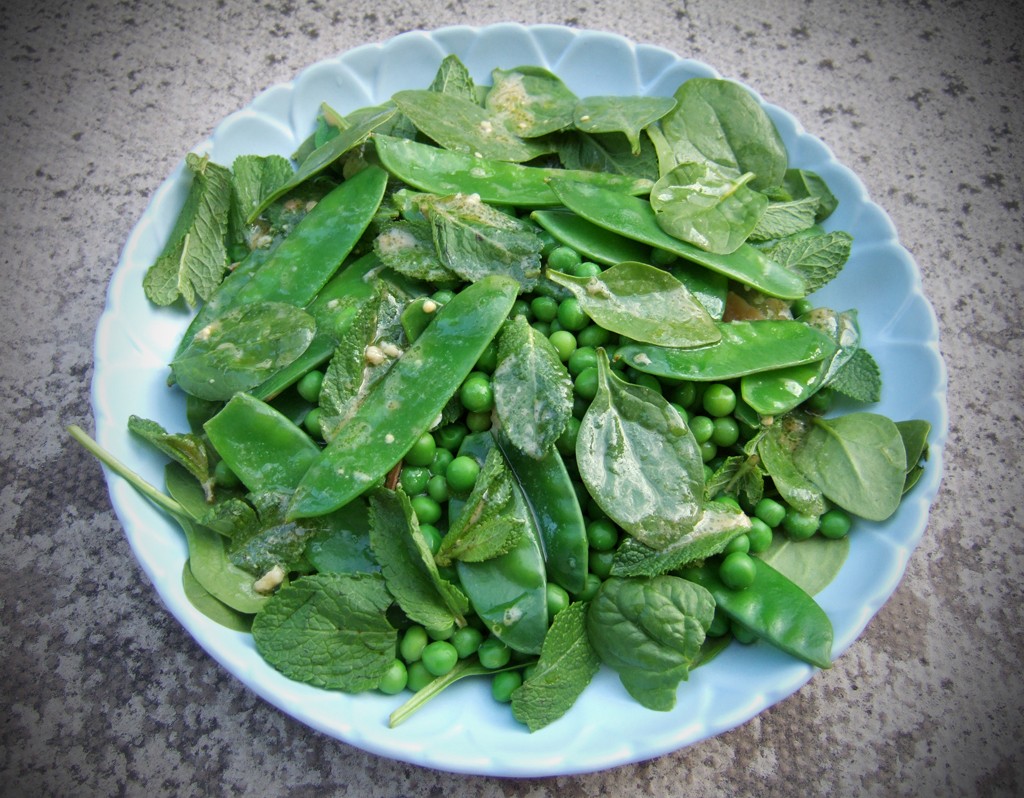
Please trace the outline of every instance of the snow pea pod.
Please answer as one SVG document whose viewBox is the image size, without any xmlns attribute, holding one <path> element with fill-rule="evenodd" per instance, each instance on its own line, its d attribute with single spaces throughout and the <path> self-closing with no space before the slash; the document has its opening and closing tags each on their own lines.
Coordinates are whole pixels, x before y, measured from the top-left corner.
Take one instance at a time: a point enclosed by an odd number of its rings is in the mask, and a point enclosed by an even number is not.
<svg viewBox="0 0 1024 798">
<path fill-rule="evenodd" d="M 637 370 L 657 376 L 696 381 L 714 381 L 730 379 L 752 373 L 807 363 L 815 363 L 829 357 L 835 350 L 835 345 L 828 336 L 801 322 L 789 320 L 758 320 L 752 321 L 718 322 L 721 338 L 717 343 L 706 346 L 685 349 L 638 343 L 623 344 L 616 351 L 616 358 L 623 359 Z"/>
<path fill-rule="evenodd" d="M 588 565 L 588 542 L 585 523 L 576 493 L 565 465 L 557 449 L 550 447 L 539 460 L 523 454 L 499 433 L 495 438 L 520 486 L 539 532 L 549 579 L 574 594 L 583 590 Z"/>
<path fill-rule="evenodd" d="M 281 491 L 291 491 L 320 453 L 319 447 L 306 433 L 274 408 L 245 393 L 239 393 L 230 399 L 222 410 L 205 423 L 204 428 L 213 446 L 247 489 L 257 493 Z"/>
<path fill-rule="evenodd" d="M 608 190 L 600 186 L 574 181 L 564 173 L 551 179 L 551 189 L 567 207 L 593 223 L 626 237 L 673 253 L 756 289 L 770 296 L 786 299 L 802 298 L 806 293 L 806 286 L 801 278 L 773 261 L 764 253 L 745 243 L 730 254 L 715 254 L 686 243 L 664 232 L 659 225 L 649 202 L 643 199 Z"/>
<path fill-rule="evenodd" d="M 519 540 L 512 550 L 500 556 L 479 562 L 455 561 L 460 583 L 478 616 L 485 621 L 490 631 L 510 648 L 527 653 L 539 653 L 548 627 L 548 618 L 545 563 L 537 529 L 533 524 L 527 523 Z M 467 436 L 460 447 L 459 454 L 472 457 L 482 465 L 495 442 L 492 434 L 485 432 Z M 456 519 L 464 504 L 454 498 L 449 504 L 449 515 Z M 522 492 L 516 491 L 516 501 L 525 501 Z"/>
<path fill-rule="evenodd" d="M 562 244 L 570 247 L 594 262 L 609 266 L 624 261 L 637 261 L 646 262 L 650 256 L 650 248 L 636 241 L 624 237 L 597 225 L 570 211 L 562 209 L 534 210 L 530 217 Z"/>
<path fill-rule="evenodd" d="M 755 557 L 755 579 L 751 586 L 741 590 L 732 590 L 723 584 L 714 566 L 705 565 L 699 568 L 685 569 L 681 574 L 687 579 L 703 586 L 713 595 L 717 607 L 731 619 L 752 633 L 793 656 L 821 668 L 830 668 L 833 631 L 831 621 L 815 600 L 796 584 L 763 561 Z"/>
<path fill-rule="evenodd" d="M 506 318 L 516 298 L 520 284 L 512 278 L 491 275 L 466 287 L 441 309 L 431 323 L 375 385 L 299 482 L 287 513 L 290 519 L 325 514 L 346 504 L 387 473 L 437 419 L 442 410 L 470 372 Z"/>
<path fill-rule="evenodd" d="M 402 181 L 422 191 L 443 195 L 460 193 L 479 195 L 484 202 L 500 205 L 547 207 L 561 205 L 561 200 L 550 188 L 549 181 L 555 178 L 566 178 L 579 182 L 596 184 L 613 193 L 641 194 L 650 190 L 652 181 L 607 173 L 528 166 L 478 157 L 408 140 L 375 134 L 373 139 L 378 157 L 386 169 Z"/>
</svg>

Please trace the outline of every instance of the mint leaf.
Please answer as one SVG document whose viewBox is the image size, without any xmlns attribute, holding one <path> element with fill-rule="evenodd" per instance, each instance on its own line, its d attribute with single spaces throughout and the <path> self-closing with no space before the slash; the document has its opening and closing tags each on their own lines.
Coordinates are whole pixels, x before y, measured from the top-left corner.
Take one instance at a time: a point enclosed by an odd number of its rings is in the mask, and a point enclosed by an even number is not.
<svg viewBox="0 0 1024 798">
<path fill-rule="evenodd" d="M 276 566 L 282 566 L 286 571 L 297 570 L 302 564 L 303 554 L 309 540 L 320 531 L 324 524 L 322 517 L 289 521 L 285 520 L 285 513 L 291 493 L 268 492 L 248 495 L 254 511 L 256 523 L 245 527 L 236 527 L 228 548 L 228 555 L 233 564 L 258 576 L 266 574 Z M 244 522 L 245 516 L 243 511 L 239 516 L 239 520 Z"/>
<path fill-rule="evenodd" d="M 808 235 L 800 234 L 782 239 L 768 249 L 766 253 L 770 258 L 783 267 L 800 275 L 806 284 L 808 294 L 813 293 L 832 280 L 839 274 L 849 257 L 852 244 L 852 237 L 844 231 L 835 231 L 817 235 Z"/>
<path fill-rule="evenodd" d="M 292 177 L 293 169 L 288 160 L 280 156 L 240 155 L 232 163 L 232 173 L 233 199 L 231 213 L 231 225 L 235 233 L 235 241 L 243 241 L 249 212 L 263 204 L 264 200 Z"/>
<path fill-rule="evenodd" d="M 169 432 L 157 422 L 132 415 L 127 422 L 129 431 L 141 437 L 166 456 L 183 466 L 200 484 L 207 502 L 213 501 L 214 480 L 209 449 L 205 441 L 201 436 L 190 433 L 178 434 Z"/>
<path fill-rule="evenodd" d="M 509 552 L 517 545 L 527 522 L 523 508 L 517 500 L 514 478 L 499 448 L 494 446 L 488 453 L 473 489 L 462 510 L 443 539 L 435 559 L 440 566 L 449 566 L 456 560 L 467 562 L 482 562 Z"/>
<path fill-rule="evenodd" d="M 531 327 L 523 316 L 518 316 L 504 327 L 498 339 L 498 360 L 492 379 L 496 414 L 509 441 L 520 451 L 536 459 L 541 458 L 563 432 L 572 412 L 572 383 L 568 372 L 548 338 Z"/>
<path fill-rule="evenodd" d="M 872 403 L 880 400 L 882 384 L 879 366 L 867 350 L 858 348 L 851 357 L 828 382 L 827 386 L 833 390 L 859 402 Z"/>
<path fill-rule="evenodd" d="M 419 528 L 419 524 L 408 498 L 401 489 L 394 491 L 379 489 L 370 496 L 370 542 L 387 584 L 399 605 L 409 618 L 431 630 L 445 631 L 454 625 L 465 626 L 464 614 L 468 611 L 468 601 L 459 589 L 440 576 L 429 547 Z"/>
<path fill-rule="evenodd" d="M 269 599 L 253 621 L 252 634 L 257 651 L 272 666 L 289 678 L 323 688 L 355 693 L 375 689 L 394 660 L 398 634 L 384 615 L 392 601 L 381 576 L 373 574 L 316 574 L 299 579 L 282 588 Z"/>
<path fill-rule="evenodd" d="M 374 241 L 374 251 L 384 265 L 405 276 L 429 282 L 446 282 L 459 280 L 458 276 L 442 263 L 435 248 L 431 226 L 424 220 L 399 220 L 386 225 Z"/>
<path fill-rule="evenodd" d="M 601 662 L 589 641 L 586 631 L 587 603 L 575 602 L 555 615 L 544 641 L 539 658 L 531 674 L 513 694 L 511 703 L 513 716 L 533 732 L 555 721 L 569 710 L 598 671 Z"/>
<path fill-rule="evenodd" d="M 769 203 L 764 213 L 750 234 L 750 241 L 763 241 L 787 237 L 806 230 L 814 225 L 819 202 L 816 197 L 806 197 L 790 201 Z"/>
<path fill-rule="evenodd" d="M 558 76 L 546 69 L 536 66 L 521 66 L 511 70 L 497 69 L 492 70 L 492 87 L 486 94 L 484 105 L 497 121 L 514 134 L 526 138 L 536 138 L 571 126 L 573 122 L 573 111 L 577 98 Z"/>
<path fill-rule="evenodd" d="M 749 506 L 753 506 L 762 498 L 764 490 L 764 475 L 758 457 L 728 456 L 713 474 L 711 479 L 705 484 L 705 497 L 710 500 L 721 494 L 744 498 Z"/>
<path fill-rule="evenodd" d="M 226 243 L 232 188 L 230 171 L 210 161 L 208 156 L 186 155 L 186 166 L 192 173 L 190 192 L 162 253 L 148 269 L 142 283 L 147 299 L 158 305 L 170 305 L 181 297 L 191 306 L 210 297 L 223 278 L 228 262 Z"/>
<path fill-rule="evenodd" d="M 429 88 L 430 91 L 448 94 L 476 102 L 476 87 L 468 69 L 456 55 L 450 53 L 442 61 Z"/>
<path fill-rule="evenodd" d="M 830 215 L 838 205 L 838 201 L 828 187 L 827 183 L 816 173 L 807 170 L 791 168 L 786 171 L 783 182 L 783 188 L 794 199 L 806 197 L 815 197 L 818 201 L 816 221 L 820 223 Z"/>
</svg>

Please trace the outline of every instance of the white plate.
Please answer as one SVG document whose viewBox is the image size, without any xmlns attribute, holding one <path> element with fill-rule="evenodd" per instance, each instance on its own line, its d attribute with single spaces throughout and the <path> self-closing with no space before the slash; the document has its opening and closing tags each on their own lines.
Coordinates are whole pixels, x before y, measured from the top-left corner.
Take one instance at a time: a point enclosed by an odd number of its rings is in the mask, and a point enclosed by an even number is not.
<svg viewBox="0 0 1024 798">
<path fill-rule="evenodd" d="M 167 607 L 210 655 L 263 698 L 310 726 L 350 744 L 381 755 L 443 770 L 505 776 L 543 776 L 591 771 L 654 757 L 735 727 L 797 690 L 814 675 L 814 669 L 764 644 L 733 646 L 681 685 L 676 709 L 665 714 L 644 709 L 627 696 L 613 673 L 604 668 L 568 716 L 532 735 L 511 718 L 508 708 L 491 700 L 484 679 L 460 683 L 397 729 L 388 729 L 387 717 L 403 698 L 332 693 L 289 681 L 265 664 L 246 635 L 226 631 L 195 611 L 184 596 L 180 577 L 187 550 L 179 529 L 124 482 L 108 475 L 112 503 L 135 553 Z M 848 560 L 838 578 L 818 598 L 835 626 L 835 657 L 848 647 L 894 590 L 926 525 L 928 509 L 939 487 L 946 430 L 945 376 L 934 313 L 922 293 L 919 273 L 885 213 L 869 200 L 861 182 L 787 112 L 765 104 L 789 149 L 792 164 L 821 173 L 841 202 L 826 227 L 850 231 L 855 241 L 850 261 L 839 278 L 820 292 L 821 304 L 859 308 L 866 346 L 881 365 L 885 385 L 882 403 L 872 408 L 897 420 L 922 417 L 933 424 L 931 457 L 924 477 L 893 517 L 881 524 L 858 522 Z M 383 44 L 363 46 L 307 68 L 291 83 L 273 87 L 221 123 L 210 138 L 194 149 L 225 165 L 242 153 L 290 155 L 310 132 L 321 101 L 343 112 L 383 101 L 400 89 L 426 87 L 445 54 L 457 53 L 479 82 L 488 82 L 491 69 L 537 63 L 556 72 L 577 95 L 614 94 L 670 95 L 682 81 L 695 76 L 718 77 L 712 68 L 656 47 L 634 44 L 616 35 L 558 27 L 503 24 L 482 28 L 455 27 L 403 34 Z M 184 311 L 154 307 L 143 298 L 142 275 L 161 250 L 187 190 L 181 164 L 159 189 L 129 238 L 112 280 L 96 340 L 93 398 L 98 442 L 155 484 L 162 484 L 162 459 L 125 431 L 130 413 L 157 420 L 172 430 L 187 430 L 181 396 L 166 387 L 167 364 L 188 320 Z"/>
</svg>

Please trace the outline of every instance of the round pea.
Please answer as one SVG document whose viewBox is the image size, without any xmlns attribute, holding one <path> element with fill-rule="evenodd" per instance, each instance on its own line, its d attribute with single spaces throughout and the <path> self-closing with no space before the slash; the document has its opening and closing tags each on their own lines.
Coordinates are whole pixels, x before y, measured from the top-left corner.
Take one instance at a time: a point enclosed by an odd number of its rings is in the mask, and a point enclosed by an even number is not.
<svg viewBox="0 0 1024 798">
<path fill-rule="evenodd" d="M 575 454 L 576 444 L 581 422 L 581 420 L 572 415 L 568 420 L 562 433 L 556 441 L 556 446 L 559 452 L 565 456 L 571 456 Z"/>
<path fill-rule="evenodd" d="M 439 504 L 443 504 L 449 500 L 450 494 L 449 486 L 445 475 L 432 475 L 427 484 L 427 495 Z"/>
<path fill-rule="evenodd" d="M 416 661 L 407 666 L 407 686 L 410 691 L 417 692 L 425 687 L 432 682 L 435 677 L 430 673 L 421 661 Z"/>
<path fill-rule="evenodd" d="M 488 373 L 492 373 L 496 367 L 497 363 L 497 345 L 493 340 L 485 349 L 478 360 L 475 366 L 476 370 Z"/>
<path fill-rule="evenodd" d="M 705 636 L 714 638 L 721 637 L 728 633 L 730 628 L 730 619 L 721 612 L 716 612 Z"/>
<path fill-rule="evenodd" d="M 433 460 L 429 468 L 430 473 L 435 475 L 439 474 L 444 475 L 448 465 L 454 458 L 454 456 L 451 451 L 445 448 L 438 448 L 435 453 Z"/>
<path fill-rule="evenodd" d="M 754 583 L 756 575 L 756 568 L 753 559 L 745 551 L 735 551 L 726 555 L 719 567 L 719 576 L 724 584 L 732 590 L 743 590 L 750 587 Z"/>
<path fill-rule="evenodd" d="M 396 695 L 405 689 L 408 681 L 408 672 L 405 664 L 401 660 L 396 658 L 382 677 L 377 690 L 387 695 Z"/>
<path fill-rule="evenodd" d="M 754 515 L 761 520 L 768 526 L 772 528 L 777 527 L 782 521 L 786 514 L 786 507 L 782 504 L 769 497 L 763 497 L 755 506 L 754 511 Z"/>
<path fill-rule="evenodd" d="M 669 397 L 671 401 L 687 409 L 692 408 L 696 401 L 697 393 L 696 387 L 694 383 L 689 381 L 683 381 L 674 386 Z"/>
<path fill-rule="evenodd" d="M 774 537 L 772 529 L 762 520 L 756 516 L 751 519 L 751 527 L 746 534 L 749 542 L 749 551 L 753 553 L 761 553 L 767 550 L 771 545 Z"/>
<path fill-rule="evenodd" d="M 440 289 L 435 291 L 432 297 L 436 302 L 443 305 L 448 303 L 455 297 L 455 293 L 449 289 Z"/>
<path fill-rule="evenodd" d="M 436 445 L 442 447 L 452 453 L 457 450 L 468 433 L 468 428 L 460 422 L 455 422 L 439 429 L 436 434 Z"/>
<path fill-rule="evenodd" d="M 690 429 L 697 443 L 702 444 L 710 440 L 714 431 L 714 425 L 712 419 L 706 416 L 700 415 L 691 417 L 689 421 Z"/>
<path fill-rule="evenodd" d="M 585 529 L 590 547 L 597 551 L 608 551 L 614 549 L 618 542 L 619 534 L 617 526 L 609 519 L 599 519 L 590 522 Z"/>
<path fill-rule="evenodd" d="M 531 310 L 535 319 L 542 322 L 549 323 L 557 317 L 558 301 L 552 297 L 546 296 L 537 296 L 531 302 Z"/>
<path fill-rule="evenodd" d="M 512 695 L 522 684 L 523 678 L 521 673 L 516 670 L 498 672 L 493 675 L 491 683 L 491 693 L 493 698 L 500 703 L 509 703 L 512 699 Z"/>
<path fill-rule="evenodd" d="M 613 334 L 608 330 L 596 324 L 591 323 L 576 333 L 578 342 L 581 347 L 590 347 L 595 348 L 605 346 L 612 340 Z"/>
<path fill-rule="evenodd" d="M 556 271 L 567 273 L 571 273 L 582 260 L 580 254 L 575 250 L 570 247 L 564 246 L 557 247 L 549 254 L 547 262 L 548 267 Z"/>
<path fill-rule="evenodd" d="M 308 371 L 296 384 L 296 389 L 300 396 L 307 401 L 314 404 L 318 404 L 321 389 L 324 378 L 324 372 L 317 370 Z"/>
<path fill-rule="evenodd" d="M 421 661 L 427 670 L 436 677 L 445 675 L 453 668 L 459 659 L 457 650 L 451 643 L 445 640 L 436 640 L 427 645 L 422 653 Z"/>
<path fill-rule="evenodd" d="M 480 663 L 484 667 L 490 669 L 495 669 L 503 667 L 508 664 L 511 658 L 511 649 L 504 643 L 496 637 L 488 637 L 481 642 L 478 648 L 477 653 Z"/>
<path fill-rule="evenodd" d="M 786 513 L 782 521 L 782 525 L 790 539 L 797 540 L 804 540 L 811 537 L 817 532 L 820 522 L 819 517 L 793 510 L 791 507 Z"/>
<path fill-rule="evenodd" d="M 523 316 L 528 320 L 532 319 L 532 315 L 529 303 L 520 298 L 515 301 L 509 315 L 510 318 L 515 318 L 519 316 Z"/>
<path fill-rule="evenodd" d="M 830 390 L 826 388 L 818 391 L 802 403 L 802 408 L 813 414 L 820 415 L 824 415 L 831 408 L 832 402 L 832 394 Z"/>
<path fill-rule="evenodd" d="M 594 277 L 600 275 L 602 271 L 601 267 L 596 263 L 589 261 L 583 261 L 573 270 L 573 274 L 578 277 Z"/>
<path fill-rule="evenodd" d="M 726 555 L 736 552 L 748 553 L 750 550 L 750 540 L 747 534 L 740 534 L 734 538 L 729 542 L 724 550 Z"/>
<path fill-rule="evenodd" d="M 598 388 L 598 371 L 597 367 L 588 367 L 579 373 L 574 382 L 574 392 L 584 399 L 591 400 L 596 396 Z"/>
<path fill-rule="evenodd" d="M 323 437 L 321 422 L 321 418 L 322 412 L 320 407 L 314 407 L 306 414 L 303 420 L 303 425 L 312 437 L 319 439 Z"/>
<path fill-rule="evenodd" d="M 588 559 L 588 571 L 602 579 L 606 579 L 610 574 L 615 551 L 599 551 L 590 549 Z"/>
<path fill-rule="evenodd" d="M 632 376 L 632 382 L 637 385 L 648 388 L 659 394 L 663 394 L 663 388 L 659 380 L 655 376 L 639 372 Z"/>
<path fill-rule="evenodd" d="M 471 412 L 466 415 L 465 420 L 468 427 L 471 432 L 482 432 L 490 429 L 492 423 L 491 412 Z"/>
<path fill-rule="evenodd" d="M 549 336 L 549 340 L 562 362 L 567 362 L 571 357 L 577 348 L 577 340 L 571 331 L 565 329 L 552 332 Z"/>
<path fill-rule="evenodd" d="M 790 308 L 792 314 L 795 319 L 814 309 L 814 305 L 812 301 L 806 298 L 800 298 L 791 303 Z"/>
<path fill-rule="evenodd" d="M 717 446 L 727 447 L 736 444 L 739 439 L 739 426 L 735 419 L 729 416 L 713 418 L 713 429 L 711 439 Z"/>
<path fill-rule="evenodd" d="M 583 310 L 578 301 L 575 297 L 568 297 L 559 304 L 557 315 L 557 320 L 561 324 L 563 329 L 571 331 L 578 331 L 583 329 L 590 323 L 590 319 Z"/>
<path fill-rule="evenodd" d="M 723 383 L 713 383 L 705 389 L 702 399 L 702 405 L 704 409 L 710 416 L 717 417 L 727 416 L 735 410 L 737 399 L 735 391 L 729 386 Z"/>
<path fill-rule="evenodd" d="M 402 468 L 399 479 L 400 484 L 404 492 L 410 496 L 414 496 L 423 493 L 426 489 L 430 476 L 429 470 L 421 466 L 409 466 L 407 465 Z"/>
<path fill-rule="evenodd" d="M 465 380 L 460 388 L 459 397 L 461 404 L 470 412 L 477 413 L 490 411 L 494 405 L 494 396 L 490 380 L 487 375 L 481 372 L 474 372 Z"/>
<path fill-rule="evenodd" d="M 436 442 L 430 431 L 422 434 L 406 454 L 404 460 L 407 465 L 427 467 L 432 462 L 434 454 L 436 450 Z"/>
<path fill-rule="evenodd" d="M 420 531 L 424 538 L 432 554 L 436 554 L 440 547 L 442 540 L 442 536 L 437 527 L 429 523 L 423 523 L 419 525 Z"/>
<path fill-rule="evenodd" d="M 410 501 L 413 510 L 418 520 L 422 524 L 436 524 L 441 518 L 442 514 L 442 510 L 439 503 L 429 496 L 426 495 L 414 496 Z"/>
<path fill-rule="evenodd" d="M 702 460 L 707 463 L 715 459 L 718 449 L 717 445 L 712 440 L 707 440 L 699 444 Z"/>
<path fill-rule="evenodd" d="M 214 480 L 217 485 L 226 488 L 238 487 L 241 483 L 237 476 L 224 460 L 219 460 L 214 467 Z"/>
<path fill-rule="evenodd" d="M 847 535 L 852 525 L 852 520 L 849 514 L 842 510 L 838 509 L 832 509 L 822 515 L 820 521 L 819 532 L 825 537 L 829 539 L 841 539 Z"/>
<path fill-rule="evenodd" d="M 555 615 L 568 607 L 570 602 L 570 598 L 568 592 L 560 586 L 552 582 L 547 582 L 546 589 L 547 604 L 549 620 L 554 618 Z"/>
<path fill-rule="evenodd" d="M 465 493 L 472 490 L 480 470 L 480 466 L 475 459 L 467 455 L 461 455 L 454 458 L 447 466 L 445 476 L 451 491 L 457 494 Z"/>
<path fill-rule="evenodd" d="M 460 659 L 468 657 L 475 653 L 483 640 L 482 632 L 477 628 L 470 626 L 466 626 L 457 630 L 450 639 L 451 644 L 454 646 Z"/>
<path fill-rule="evenodd" d="M 600 577 L 593 573 L 588 572 L 585 578 L 584 586 L 582 590 L 575 594 L 577 599 L 581 601 L 590 601 L 596 594 L 601 585 L 602 581 Z"/>
<path fill-rule="evenodd" d="M 730 630 L 734 639 L 738 642 L 744 645 L 749 645 L 757 641 L 757 635 L 735 621 L 730 624 Z"/>
<path fill-rule="evenodd" d="M 596 349 L 589 346 L 577 348 L 573 351 L 568 359 L 567 364 L 568 369 L 571 375 L 578 376 L 583 370 L 597 366 L 597 356 Z"/>
<path fill-rule="evenodd" d="M 419 660 L 425 647 L 429 643 L 429 638 L 424 627 L 415 625 L 408 628 L 404 633 L 399 644 L 399 654 L 404 661 L 410 664 Z"/>
</svg>

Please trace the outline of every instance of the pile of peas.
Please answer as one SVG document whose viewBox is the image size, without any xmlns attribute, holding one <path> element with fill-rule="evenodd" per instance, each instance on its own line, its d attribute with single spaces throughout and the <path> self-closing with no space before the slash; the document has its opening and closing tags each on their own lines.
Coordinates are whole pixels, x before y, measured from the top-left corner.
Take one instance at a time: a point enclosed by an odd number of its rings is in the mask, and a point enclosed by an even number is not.
<svg viewBox="0 0 1024 798">
<path fill-rule="evenodd" d="M 759 430 L 760 421 L 739 395 L 738 381 L 707 383 L 664 379 L 640 372 L 614 357 L 620 336 L 593 324 L 574 297 L 562 298 L 543 291 L 517 299 L 510 316 L 522 316 L 548 338 L 573 380 L 573 415 L 556 445 L 572 474 L 579 425 L 598 389 L 597 349 L 605 348 L 612 367 L 627 381 L 650 388 L 668 399 L 688 424 L 701 450 L 707 480 L 728 456 L 741 454 L 743 445 Z M 464 412 L 459 420 L 422 435 L 403 459 L 398 480 L 410 500 L 425 539 L 436 554 L 447 526 L 447 504 L 452 497 L 465 498 L 473 490 L 480 468 L 475 458 L 457 454 L 465 435 L 490 429 L 494 399 L 491 377 L 497 364 L 497 347 L 493 341 L 457 392 Z M 452 670 L 459 661 L 475 655 L 482 666 L 494 671 L 490 690 L 496 701 L 507 702 L 528 672 L 533 658 L 512 650 L 488 630 L 476 615 L 469 615 L 467 627 L 438 633 L 415 624 L 402 631 L 395 661 L 378 688 L 391 696 L 407 689 L 415 692 Z M 831 539 L 843 538 L 851 527 L 851 517 L 836 507 L 817 517 L 797 511 L 780 498 L 766 495 L 751 507 L 732 496 L 720 495 L 713 500 L 738 506 L 751 517 L 751 529 L 733 539 L 722 553 L 713 558 L 723 582 L 734 591 L 751 587 L 756 573 L 751 555 L 766 552 L 779 530 L 791 540 L 804 540 L 818 534 Z M 577 477 L 574 482 L 584 515 L 589 546 L 588 572 L 583 590 L 573 594 L 551 581 L 547 585 L 549 620 L 575 600 L 590 600 L 608 576 L 623 531 L 598 507 Z M 601 265 L 583 259 L 577 251 L 549 239 L 543 252 L 548 268 L 581 277 L 600 275 Z M 313 437 L 321 439 L 319 399 L 324 373 L 312 370 L 297 385 L 298 394 L 313 405 L 302 423 Z M 717 613 L 707 636 L 720 637 L 730 633 L 741 643 L 753 642 L 751 634 Z M 827 389 L 817 392 L 803 407 L 811 412 L 824 413 L 831 403 Z M 676 256 L 656 249 L 651 261 L 665 267 Z M 443 288 L 431 296 L 441 306 L 451 299 L 453 293 Z M 811 309 L 806 300 L 797 300 L 792 307 L 794 317 Z M 456 570 L 441 568 L 442 576 L 457 582 Z"/>
</svg>

